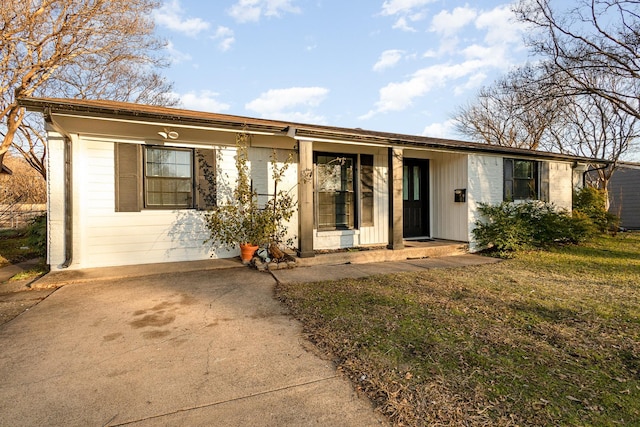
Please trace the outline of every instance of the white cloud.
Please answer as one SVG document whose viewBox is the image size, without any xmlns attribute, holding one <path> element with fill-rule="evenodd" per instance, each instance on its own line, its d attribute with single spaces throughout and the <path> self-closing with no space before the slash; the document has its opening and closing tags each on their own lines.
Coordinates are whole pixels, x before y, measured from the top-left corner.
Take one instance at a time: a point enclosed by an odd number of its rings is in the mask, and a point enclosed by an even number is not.
<svg viewBox="0 0 640 427">
<path fill-rule="evenodd" d="M 409 25 L 406 18 L 404 17 L 400 17 L 394 24 L 392 27 L 393 29 L 397 29 L 408 32 L 416 32 L 417 30 Z"/>
<path fill-rule="evenodd" d="M 235 41 L 234 32 L 230 28 L 222 26 L 218 26 L 215 34 L 211 38 L 214 40 L 218 41 L 218 48 L 224 52 L 230 50 L 231 46 Z"/>
<path fill-rule="evenodd" d="M 319 105 L 325 98 L 329 91 L 325 88 L 319 87 L 293 87 L 284 89 L 272 89 L 263 93 L 257 98 L 244 105 L 246 109 L 257 112 L 263 117 L 268 117 L 274 119 L 284 119 L 293 121 L 310 122 L 319 123 L 324 122 L 324 117 L 315 115 L 310 109 Z"/>
<path fill-rule="evenodd" d="M 374 63 L 373 70 L 376 71 L 381 71 L 385 69 L 390 68 L 396 65 L 402 58 L 404 54 L 404 51 L 396 49 L 387 50 L 382 53 L 375 65 Z"/>
<path fill-rule="evenodd" d="M 513 15 L 508 6 L 501 6 L 488 11 L 479 12 L 469 7 L 456 8 L 452 11 L 442 11 L 433 17 L 430 30 L 440 36 L 440 44 L 437 49 L 431 49 L 424 53 L 422 58 L 432 61 L 442 57 L 444 62 L 423 68 L 415 72 L 403 81 L 392 82 L 379 89 L 379 97 L 373 108 L 360 118 L 367 119 L 381 113 L 404 110 L 412 106 L 415 99 L 423 97 L 435 89 L 446 86 L 451 88 L 451 93 L 456 96 L 462 95 L 478 87 L 485 82 L 489 75 L 496 71 L 503 72 L 513 65 L 516 57 L 515 52 L 523 48 L 522 35 L 525 27 L 514 20 Z M 424 4 L 424 2 L 408 1 L 385 2 L 390 11 L 399 13 Z M 465 47 L 460 47 L 461 41 L 470 40 L 469 45 Z M 382 68 L 384 63 L 381 57 L 376 66 Z M 389 57 L 390 64 L 394 57 Z M 390 9 L 394 4 L 396 9 Z"/>
<path fill-rule="evenodd" d="M 260 20 L 262 16 L 271 17 L 277 17 L 284 13 L 300 13 L 300 8 L 293 5 L 293 0 L 238 0 L 228 11 L 229 15 L 233 17 L 237 21 L 242 23 L 247 22 L 256 22 Z"/>
<path fill-rule="evenodd" d="M 183 33 L 189 36 L 194 37 L 202 31 L 206 30 L 210 27 L 209 23 L 199 18 L 184 18 L 183 16 L 184 12 L 181 7 L 179 0 L 172 0 L 165 3 L 158 9 L 153 11 L 153 16 L 156 24 L 177 32 Z"/>
<path fill-rule="evenodd" d="M 165 47 L 168 53 L 169 61 L 174 64 L 191 61 L 192 57 L 190 54 L 182 52 L 176 49 L 173 43 L 170 40 Z"/>
<path fill-rule="evenodd" d="M 452 119 L 448 119 L 443 122 L 439 123 L 433 123 L 425 127 L 422 133 L 423 136 L 438 138 L 455 139 L 455 121 Z"/>
<path fill-rule="evenodd" d="M 198 111 L 219 112 L 225 111 L 229 109 L 231 105 L 217 100 L 219 93 L 207 90 L 203 90 L 198 92 L 190 92 L 183 94 L 175 94 L 181 101 L 183 108 L 190 109 Z"/>
<path fill-rule="evenodd" d="M 524 43 L 522 40 L 522 35 L 526 28 L 526 25 L 517 21 L 515 16 L 509 6 L 501 6 L 490 11 L 481 13 L 476 20 L 476 27 L 481 30 L 486 30 L 485 42 L 490 45 L 503 44 L 515 44 L 524 47 Z"/>
<path fill-rule="evenodd" d="M 382 15 L 390 16 L 400 14 L 407 14 L 412 13 L 415 9 L 419 9 L 425 6 L 430 3 L 434 2 L 436 0 L 388 0 L 383 3 L 382 8 Z"/>
<path fill-rule="evenodd" d="M 451 12 L 444 10 L 435 15 L 432 19 L 430 30 L 446 37 L 450 37 L 456 33 L 462 28 L 472 22 L 477 17 L 477 12 L 473 9 L 467 6 L 463 7 L 457 7 Z"/>
<path fill-rule="evenodd" d="M 382 8 L 381 15 L 386 16 L 399 16 L 391 28 L 409 32 L 414 32 L 418 31 L 414 27 L 410 25 L 410 22 L 414 23 L 423 20 L 427 14 L 423 10 L 427 4 L 434 2 L 435 0 L 388 0 L 383 3 Z"/>
<path fill-rule="evenodd" d="M 393 111 L 401 111 L 406 109 L 412 105 L 414 99 L 424 96 L 435 88 L 440 87 L 448 83 L 469 75 L 482 68 L 484 63 L 478 60 L 472 60 L 457 64 L 438 64 L 418 70 L 407 80 L 400 82 L 393 82 L 384 87 L 379 90 L 379 100 L 375 103 L 375 108 L 360 118 L 364 119 L 368 119 L 378 114 Z"/>
<path fill-rule="evenodd" d="M 483 72 L 478 72 L 471 75 L 467 80 L 467 81 L 460 85 L 454 86 L 454 93 L 457 97 L 464 94 L 471 90 L 479 88 L 487 78 L 487 74 Z"/>
</svg>

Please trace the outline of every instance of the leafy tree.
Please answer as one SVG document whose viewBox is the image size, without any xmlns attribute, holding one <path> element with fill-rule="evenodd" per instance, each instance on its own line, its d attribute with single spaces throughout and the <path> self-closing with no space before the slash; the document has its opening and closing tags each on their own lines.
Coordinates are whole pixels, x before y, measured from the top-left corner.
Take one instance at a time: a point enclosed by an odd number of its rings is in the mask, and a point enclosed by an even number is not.
<svg viewBox="0 0 640 427">
<path fill-rule="evenodd" d="M 166 64 L 157 54 L 164 44 L 155 37 L 151 11 L 159 5 L 155 0 L 3 0 L 0 10 L 0 161 L 12 145 L 46 179 L 44 164 L 47 149 L 43 129 L 17 102 L 17 98 L 32 96 L 107 99 L 161 105 L 173 105 L 178 101 L 170 95 L 172 85 L 158 74 L 157 70 Z"/>
</svg>

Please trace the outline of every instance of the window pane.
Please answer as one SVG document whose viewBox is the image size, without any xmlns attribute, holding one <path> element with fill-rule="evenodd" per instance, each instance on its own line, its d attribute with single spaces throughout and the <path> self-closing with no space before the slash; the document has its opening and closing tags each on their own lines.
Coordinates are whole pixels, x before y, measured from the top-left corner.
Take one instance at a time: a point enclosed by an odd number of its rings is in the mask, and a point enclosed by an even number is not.
<svg viewBox="0 0 640 427">
<path fill-rule="evenodd" d="M 175 154 L 175 162 L 176 164 L 185 165 L 190 165 L 191 163 L 191 153 L 186 151 L 176 151 Z"/>
<path fill-rule="evenodd" d="M 193 199 L 192 194 L 193 183 L 192 178 L 192 160 L 193 154 L 192 150 L 187 150 L 151 147 L 146 147 L 146 177 L 145 186 L 147 207 L 190 207 Z"/>
<path fill-rule="evenodd" d="M 419 166 L 414 166 L 413 169 L 413 201 L 417 201 L 421 200 L 420 192 L 421 176 L 421 170 Z"/>
<path fill-rule="evenodd" d="M 407 201 L 408 199 L 409 201 L 409 167 L 407 166 L 403 166 L 403 200 Z"/>
<path fill-rule="evenodd" d="M 514 179 L 514 199 L 518 200 L 525 199 L 532 199 L 536 197 L 535 184 L 535 180 Z"/>
<path fill-rule="evenodd" d="M 526 179 L 533 178 L 533 161 L 514 161 L 514 178 L 519 178 Z"/>
<path fill-rule="evenodd" d="M 191 176 L 191 169 L 190 165 L 186 165 L 180 164 L 181 165 L 176 165 L 176 176 L 179 177 L 187 178 Z"/>
<path fill-rule="evenodd" d="M 325 154 L 316 154 L 317 205 L 317 225 L 319 229 L 351 228 L 355 225 L 355 198 L 353 194 L 354 190 L 354 156 L 348 156 Z"/>
</svg>

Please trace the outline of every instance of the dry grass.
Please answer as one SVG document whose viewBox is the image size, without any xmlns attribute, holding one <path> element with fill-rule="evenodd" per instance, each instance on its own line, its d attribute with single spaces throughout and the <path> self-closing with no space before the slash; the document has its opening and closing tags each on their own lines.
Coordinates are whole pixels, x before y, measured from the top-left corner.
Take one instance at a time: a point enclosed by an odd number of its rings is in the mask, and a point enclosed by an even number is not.
<svg viewBox="0 0 640 427">
<path fill-rule="evenodd" d="M 605 425 L 632 425 L 640 419 L 640 234 L 628 234 L 606 237 L 581 247 L 567 247 L 549 252 L 524 253 L 502 263 L 459 269 L 439 270 L 278 287 L 278 295 L 302 321 L 309 337 L 318 347 L 334 357 L 337 364 L 361 390 L 370 396 L 395 425 Z"/>
</svg>

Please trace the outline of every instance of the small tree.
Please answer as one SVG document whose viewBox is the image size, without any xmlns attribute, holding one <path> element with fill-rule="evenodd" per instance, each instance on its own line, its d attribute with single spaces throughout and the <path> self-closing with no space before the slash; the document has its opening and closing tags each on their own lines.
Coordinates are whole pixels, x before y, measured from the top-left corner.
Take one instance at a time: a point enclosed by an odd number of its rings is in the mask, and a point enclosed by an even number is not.
<svg viewBox="0 0 640 427">
<path fill-rule="evenodd" d="M 236 152 L 235 163 L 238 175 L 235 187 L 226 191 L 216 183 L 213 174 L 205 174 L 210 189 L 204 189 L 203 196 L 211 200 L 219 200 L 219 196 L 226 194 L 228 199 L 205 213 L 206 226 L 210 234 L 208 242 L 217 242 L 229 250 L 243 244 L 250 244 L 264 246 L 273 243 L 291 245 L 291 241 L 283 242 L 287 232 L 287 223 L 292 217 L 296 209 L 296 203 L 290 191 L 284 191 L 280 186 L 287 170 L 292 161 L 291 155 L 279 168 L 275 149 L 271 157 L 272 171 L 272 179 L 274 183 L 274 192 L 262 207 L 258 201 L 258 193 L 252 188 L 248 158 L 249 133 L 243 132 L 236 135 Z M 204 158 L 200 158 L 199 162 L 204 162 Z"/>
<path fill-rule="evenodd" d="M 616 230 L 619 224 L 619 218 L 608 212 L 607 207 L 608 201 L 607 192 L 603 190 L 588 186 L 585 186 L 573 194 L 573 206 L 574 214 L 580 214 L 586 217 L 600 233 L 604 233 L 608 231 Z"/>
</svg>

